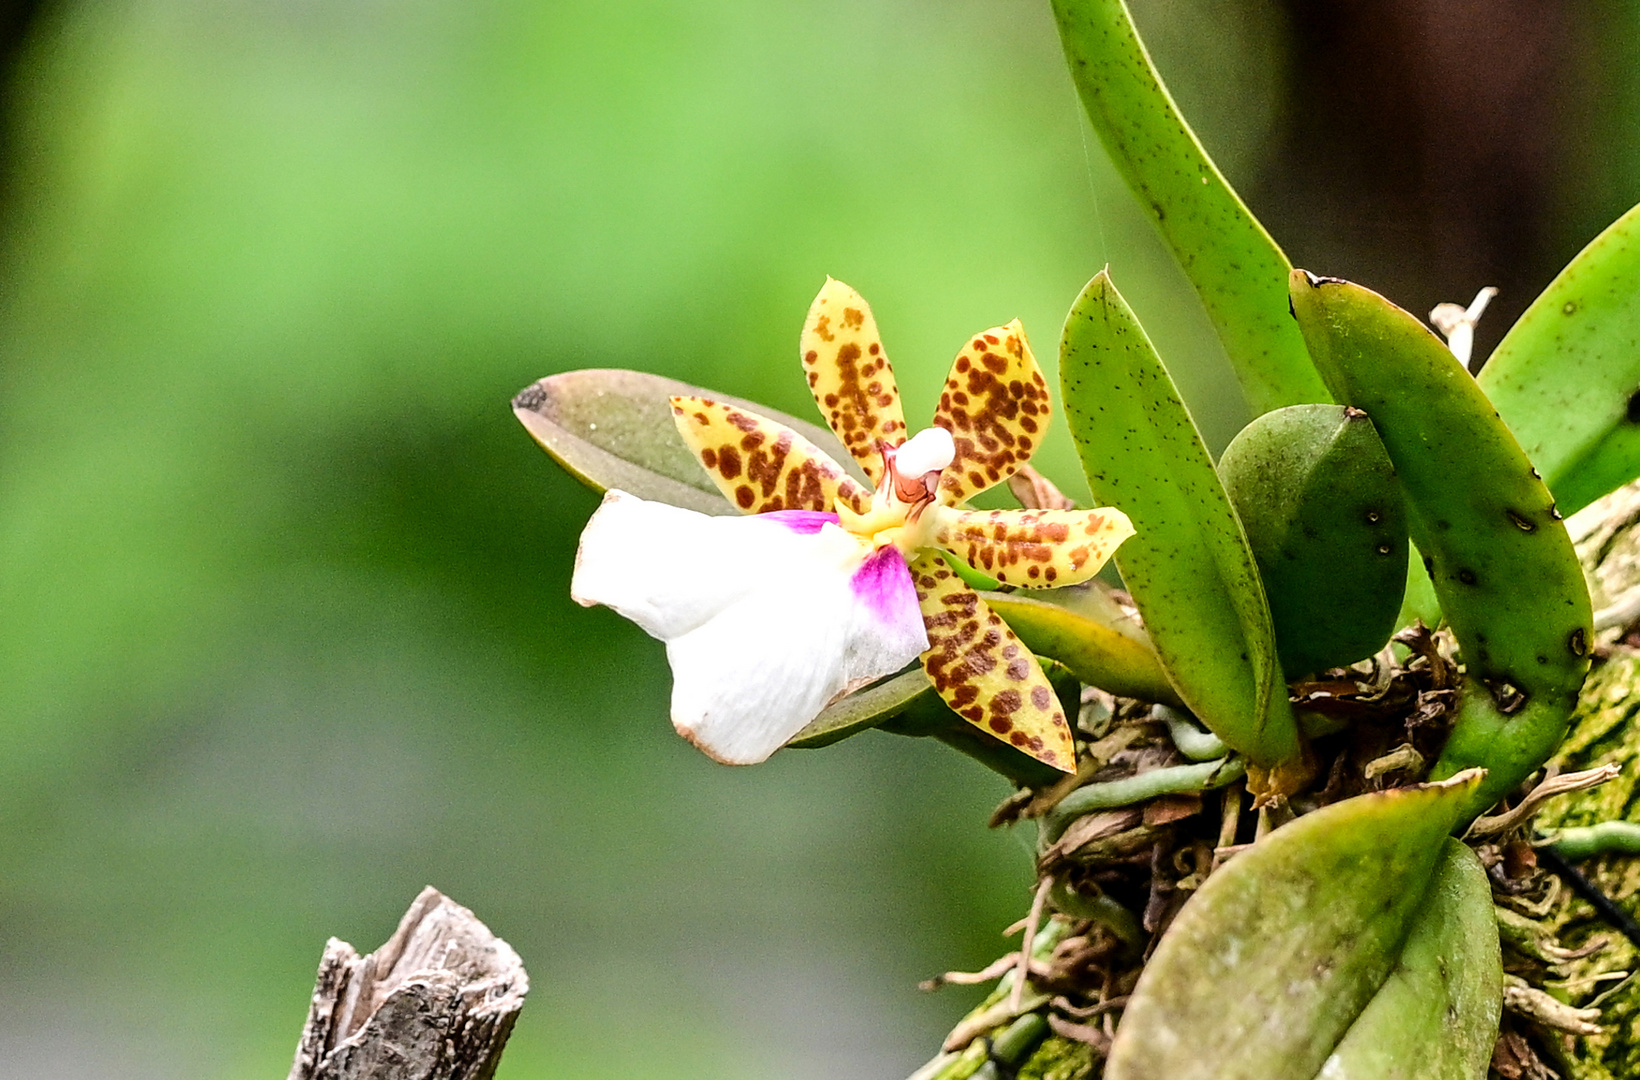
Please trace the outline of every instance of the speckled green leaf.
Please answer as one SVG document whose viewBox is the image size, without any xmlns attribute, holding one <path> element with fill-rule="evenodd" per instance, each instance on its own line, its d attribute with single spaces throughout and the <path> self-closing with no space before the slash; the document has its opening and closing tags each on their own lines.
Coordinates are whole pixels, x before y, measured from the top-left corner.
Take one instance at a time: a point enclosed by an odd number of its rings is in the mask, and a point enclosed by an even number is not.
<svg viewBox="0 0 1640 1080">
<path fill-rule="evenodd" d="M 1285 673 L 1291 678 L 1353 663 L 1379 651 L 1393 633 L 1407 578 L 1408 540 L 1405 504 L 1395 472 L 1368 416 L 1359 410 L 1331 404 L 1294 405 L 1264 414 L 1245 427 L 1224 451 L 1217 468 L 1247 535 L 1262 577 Z"/>
<path fill-rule="evenodd" d="M 1489 879 L 1477 856 L 1465 845 L 1448 837 L 1433 880 L 1393 970 L 1320 1071 L 1321 1080 L 1484 1080 L 1496 1040 L 1503 996 L 1501 950 Z"/>
<path fill-rule="evenodd" d="M 1560 741 L 1589 665 L 1591 614 L 1588 590 L 1567 533 L 1548 492 L 1521 448 L 1463 366 L 1420 321 L 1361 285 L 1296 272 L 1290 278 L 1294 310 L 1316 364 L 1338 398 L 1370 415 L 1400 479 L 1408 504 L 1412 538 L 1427 560 L 1439 602 L 1460 645 L 1467 671 L 1458 718 L 1434 774 L 1441 777 L 1476 765 L 1490 770 L 1471 810 L 1478 812 L 1517 785 L 1549 756 Z"/>
<path fill-rule="evenodd" d="M 1614 222 L 1569 263 L 1506 335 L 1479 375 L 1479 383 L 1543 476 L 1563 513 L 1569 514 L 1640 475 L 1640 206 Z"/>
<path fill-rule="evenodd" d="M 676 431 L 668 402 L 671 395 L 700 395 L 740 407 L 794 428 L 860 479 L 851 457 L 829 431 L 754 403 L 656 375 L 621 369 L 585 369 L 547 377 L 522 390 L 513 402 L 514 412 L 534 439 L 570 473 L 596 491 L 618 488 L 640 497 L 714 515 L 739 513 L 725 500 Z"/>
<path fill-rule="evenodd" d="M 983 592 L 986 604 L 1004 620 L 1032 652 L 1058 660 L 1084 682 L 1120 696 L 1173 705 L 1182 705 L 1144 631 L 1105 594 L 1096 582 L 1069 588 L 1007 593 Z"/>
<path fill-rule="evenodd" d="M 1284 826 L 1213 874 L 1180 911 L 1145 968 L 1125 1012 L 1104 1074 L 1110 1080 L 1332 1080 L 1323 1067 L 1395 972 L 1443 855 L 1445 840 L 1478 777 L 1470 773 L 1446 783 L 1365 795 L 1328 806 Z"/>
<path fill-rule="evenodd" d="M 1331 400 L 1287 315 L 1286 276 L 1291 266 L 1283 253 L 1227 183 L 1177 109 L 1145 51 L 1122 0 L 1053 0 L 1053 8 L 1070 70 L 1090 120 L 1113 161 L 1195 287 L 1241 383 L 1254 415 L 1286 405 Z"/>
<path fill-rule="evenodd" d="M 1117 550 L 1115 561 L 1179 697 L 1221 740 L 1267 769 L 1298 756 L 1299 738 L 1281 675 L 1270 617 L 1251 552 L 1197 430 L 1152 345 L 1105 272 L 1086 286 L 1067 319 L 1061 344 L 1061 382 L 1068 423 L 1096 502 L 1125 511 L 1137 532 Z"/>
</svg>

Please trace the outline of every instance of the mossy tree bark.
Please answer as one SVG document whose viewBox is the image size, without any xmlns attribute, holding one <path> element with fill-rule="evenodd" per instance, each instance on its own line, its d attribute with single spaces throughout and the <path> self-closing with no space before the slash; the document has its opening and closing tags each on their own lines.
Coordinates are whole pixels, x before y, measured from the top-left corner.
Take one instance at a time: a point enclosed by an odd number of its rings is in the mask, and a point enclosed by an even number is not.
<svg viewBox="0 0 1640 1080">
<path fill-rule="evenodd" d="M 1591 675 L 1569 737 L 1556 761 L 1567 771 L 1616 762 L 1623 769 L 1619 777 L 1603 786 L 1550 803 L 1537 821 L 1544 830 L 1591 825 L 1608 820 L 1640 821 L 1640 726 L 1634 722 L 1640 710 L 1640 655 L 1624 652 L 1611 658 Z M 1568 983 L 1582 990 L 1573 996 L 1573 1004 L 1587 1004 L 1609 989 L 1610 995 L 1599 1001 L 1602 1035 L 1565 1038 L 1562 1065 L 1571 1080 L 1627 1080 L 1640 1075 L 1640 978 L 1631 978 L 1611 990 L 1612 982 L 1592 980 L 1611 972 L 1636 972 L 1640 953 L 1625 937 L 1599 918 L 1590 904 L 1565 890 L 1550 917 L 1561 943 L 1575 948 L 1598 936 L 1608 940 L 1606 948 L 1568 965 Z M 1579 865 L 1581 872 L 1632 916 L 1640 912 L 1640 859 L 1622 855 L 1599 855 Z"/>
<path fill-rule="evenodd" d="M 1602 786 L 1550 802 L 1537 821 L 1544 831 L 1616 821 L 1640 822 L 1640 686 L 1640 653 L 1634 631 L 1640 620 L 1640 484 L 1632 484 L 1578 513 L 1568 523 L 1594 593 L 1597 636 L 1610 654 L 1590 675 L 1568 735 L 1554 762 L 1565 772 L 1612 763 L 1621 767 L 1620 776 Z M 1640 949 L 1601 919 L 1590 904 L 1564 889 L 1550 919 L 1563 944 L 1576 948 L 1599 936 L 1609 941 L 1605 949 L 1570 964 L 1568 984 L 1579 990 L 1571 996 L 1574 1004 L 1599 1003 L 1602 1034 L 1564 1039 L 1561 1070 L 1574 1080 L 1625 1080 L 1640 1074 L 1640 977 L 1617 984 L 1594 979 L 1613 972 L 1637 972 Z M 1623 855 L 1599 855 L 1577 867 L 1631 917 L 1640 911 L 1640 859 Z"/>
</svg>

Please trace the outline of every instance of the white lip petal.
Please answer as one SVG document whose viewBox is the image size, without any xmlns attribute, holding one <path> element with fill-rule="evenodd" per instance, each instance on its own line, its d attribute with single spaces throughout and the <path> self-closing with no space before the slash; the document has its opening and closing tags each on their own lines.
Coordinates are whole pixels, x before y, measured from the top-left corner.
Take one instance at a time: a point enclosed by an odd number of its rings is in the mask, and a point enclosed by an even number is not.
<svg viewBox="0 0 1640 1080">
<path fill-rule="evenodd" d="M 674 677 L 672 716 L 678 730 L 714 759 L 740 765 L 764 760 L 806 725 L 828 702 L 848 689 L 901 669 L 928 647 L 921 614 L 903 557 L 891 547 L 874 553 L 828 515 L 793 511 L 740 518 L 712 517 L 611 491 L 583 534 L 571 593 L 579 603 L 608 605 L 666 643 Z"/>
<path fill-rule="evenodd" d="M 669 640 L 700 625 L 746 592 L 760 575 L 758 563 L 772 554 L 772 545 L 758 543 L 758 530 L 737 529 L 744 519 L 709 516 L 610 490 L 582 533 L 571 584 L 571 597 L 584 606 L 605 604 L 661 640 Z"/>
</svg>

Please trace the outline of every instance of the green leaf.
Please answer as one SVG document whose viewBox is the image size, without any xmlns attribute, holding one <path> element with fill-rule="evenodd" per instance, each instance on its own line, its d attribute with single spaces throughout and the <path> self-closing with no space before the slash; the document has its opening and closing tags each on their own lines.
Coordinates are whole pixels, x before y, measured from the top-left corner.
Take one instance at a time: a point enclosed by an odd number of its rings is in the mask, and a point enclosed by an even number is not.
<svg viewBox="0 0 1640 1080">
<path fill-rule="evenodd" d="M 981 594 L 989 607 L 998 614 L 1033 653 L 1058 660 L 1082 681 L 1119 696 L 1178 706 L 1182 705 L 1143 629 L 1094 582 L 1067 588 L 1008 593 L 988 592 Z"/>
<path fill-rule="evenodd" d="M 1440 863 L 1393 971 L 1322 1068 L 1321 1077 L 1337 1076 L 1360 1080 L 1484 1080 L 1496 1040 L 1503 996 L 1501 949 L 1490 884 L 1484 868 L 1471 848 L 1449 837 L 1445 842 Z"/>
<path fill-rule="evenodd" d="M 1563 513 L 1569 514 L 1640 475 L 1640 312 L 1640 206 L 1615 221 L 1568 264 L 1510 330 L 1481 371 L 1479 383 L 1543 477 Z"/>
<path fill-rule="evenodd" d="M 1584 577 L 1552 498 L 1522 450 L 1468 373 L 1446 347 L 1414 317 L 1362 286 L 1294 271 L 1291 282 L 1294 311 L 1315 361 L 1336 396 L 1370 415 L 1399 476 L 1408 503 L 1412 538 L 1425 557 L 1440 605 L 1461 647 L 1467 673 L 1459 715 L 1434 775 L 1447 776 L 1476 765 L 1490 770 L 1471 810 L 1478 813 L 1539 767 L 1559 744 L 1589 666 L 1592 615 Z"/>
<path fill-rule="evenodd" d="M 1246 400 L 1255 415 L 1286 405 L 1330 400 L 1286 314 L 1285 280 L 1291 263 L 1227 183 L 1181 115 L 1154 68 L 1122 0 L 1054 0 L 1052 4 L 1070 71 L 1092 124 L 1113 161 L 1197 291 L 1241 383 Z"/>
<path fill-rule="evenodd" d="M 1179 697 L 1224 742 L 1267 770 L 1299 756 L 1299 738 L 1280 671 L 1271 621 L 1252 555 L 1198 431 L 1152 345 L 1105 272 L 1086 286 L 1067 319 L 1061 344 L 1061 382 L 1068 424 L 1096 502 L 1125 511 L 1137 532 L 1116 551 L 1115 560 Z"/>
<path fill-rule="evenodd" d="M 1410 626 L 1419 619 L 1430 629 L 1438 628 L 1442 620 L 1440 605 L 1421 554 L 1413 545 L 1407 564 L 1407 573 L 1401 610 L 1396 620 L 1398 629 Z"/>
<path fill-rule="evenodd" d="M 1395 973 L 1443 854 L 1446 837 L 1480 777 L 1476 773 L 1442 783 L 1364 795 L 1324 807 L 1273 832 L 1208 878 L 1175 918 L 1144 970 L 1123 1015 L 1105 1072 L 1106 1080 L 1307 1080 L 1336 1075 L 1322 1070 Z M 1474 995 L 1472 986 L 1461 995 L 1467 1003 Z"/>
<path fill-rule="evenodd" d="M 871 729 L 908 712 L 936 705 L 945 708 L 920 665 L 846 696 L 830 705 L 785 745 L 795 748 L 818 748 L 827 746 L 865 730 Z"/>
<path fill-rule="evenodd" d="M 514 412 L 535 440 L 571 474 L 598 492 L 616 487 L 636 496 L 718 516 L 739 513 L 723 497 L 675 429 L 668 401 L 673 394 L 703 396 L 747 410 L 797 430 L 859 479 L 863 479 L 851 457 L 829 431 L 758 404 L 647 373 L 620 369 L 585 369 L 547 377 L 524 389 L 513 401 Z"/>
<path fill-rule="evenodd" d="M 983 732 L 948 707 L 935 691 L 920 665 L 835 701 L 786 745 L 790 748 L 811 749 L 824 747 L 874 727 L 899 736 L 936 738 L 1021 786 L 1043 787 L 1065 778 L 1062 772 Z M 1069 716 L 1075 717 L 1081 685 L 1067 669 L 1051 660 L 1044 662 L 1044 671 Z"/>
<path fill-rule="evenodd" d="M 1241 431 L 1222 454 L 1218 470 L 1248 538 L 1265 587 L 1284 670 L 1292 678 L 1361 660 L 1382 648 L 1394 630 L 1407 577 L 1408 537 L 1405 503 L 1392 465 L 1369 419 L 1362 411 L 1331 404 L 1294 405 L 1262 415 Z"/>
</svg>

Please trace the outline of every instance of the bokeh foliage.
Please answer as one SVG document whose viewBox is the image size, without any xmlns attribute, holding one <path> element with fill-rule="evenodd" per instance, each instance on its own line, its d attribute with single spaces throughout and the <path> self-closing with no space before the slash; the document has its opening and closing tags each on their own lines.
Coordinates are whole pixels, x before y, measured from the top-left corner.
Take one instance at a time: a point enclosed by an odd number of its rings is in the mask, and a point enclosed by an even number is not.
<svg viewBox="0 0 1640 1080">
<path fill-rule="evenodd" d="M 913 416 L 929 405 L 963 333 L 1019 315 L 1045 358 L 1081 282 L 1110 261 L 1215 448 L 1242 422 L 1237 390 L 1195 302 L 1084 127 L 1046 6 L 1008 0 L 799 2 L 287 3 L 134 0 L 46 8 L 9 89 L 9 182 L 0 238 L 0 1075 L 266 1077 L 286 1067 L 323 937 L 374 947 L 424 882 L 473 907 L 521 951 L 536 981 L 503 1077 L 904 1075 L 936 1041 L 952 1006 L 913 995 L 917 977 L 990 957 L 1024 897 L 1029 863 L 1013 839 L 978 828 L 1002 786 L 956 755 L 877 733 L 748 771 L 712 767 L 668 731 L 661 649 L 609 612 L 579 610 L 566 599 L 573 539 L 596 502 L 530 445 L 505 408 L 513 391 L 548 372 L 599 365 L 644 368 L 809 415 L 794 349 L 804 306 L 826 272 L 871 295 Z M 1260 156 L 1283 114 L 1284 23 L 1270 7 L 1225 1 L 1139 15 L 1175 94 L 1234 183 L 1249 190 L 1281 164 Z M 1078 470 L 1062 423 L 1035 461 L 1075 494 Z"/>
</svg>

